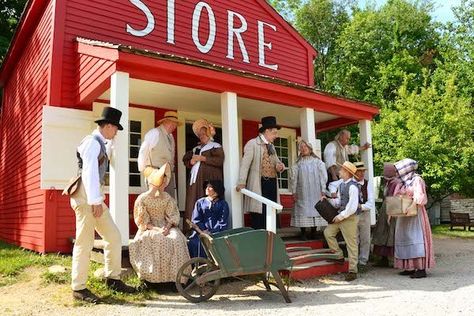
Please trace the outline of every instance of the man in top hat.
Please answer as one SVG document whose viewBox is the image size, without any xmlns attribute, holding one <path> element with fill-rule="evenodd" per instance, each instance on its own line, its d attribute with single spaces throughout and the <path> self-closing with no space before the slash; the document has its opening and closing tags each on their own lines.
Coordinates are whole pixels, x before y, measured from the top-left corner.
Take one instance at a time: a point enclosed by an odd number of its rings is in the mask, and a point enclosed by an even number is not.
<svg viewBox="0 0 474 316">
<path fill-rule="evenodd" d="M 375 209 L 374 187 L 368 185 L 368 180 L 365 179 L 365 173 L 366 169 L 364 162 L 355 162 L 354 164 L 357 169 L 355 178 L 359 184 L 360 192 L 359 218 L 358 227 L 358 233 L 359 255 L 358 264 L 361 271 L 365 270 L 369 257 L 371 240 L 370 235 L 371 224 L 370 221 L 370 212 Z"/>
<path fill-rule="evenodd" d="M 278 136 L 278 131 L 281 127 L 277 124 L 275 116 L 268 116 L 261 119 L 261 126 L 257 137 L 248 141 L 244 148 L 244 154 L 240 166 L 239 183 L 236 189 L 240 192 L 240 189 L 245 188 L 257 194 L 276 202 L 278 201 L 278 188 L 277 173 L 281 172 L 285 169 L 285 165 L 279 160 L 273 142 Z M 266 229 L 266 205 L 244 195 L 243 207 L 245 211 L 250 212 L 252 225 L 253 229 Z"/>
<path fill-rule="evenodd" d="M 97 303 L 100 299 L 86 288 L 90 253 L 93 247 L 95 231 L 97 231 L 105 242 L 104 254 L 105 264 L 104 270 L 107 286 L 114 290 L 125 293 L 134 293 L 135 289 L 126 285 L 120 280 L 121 268 L 121 236 L 119 230 L 113 221 L 108 208 L 104 203 L 104 195 L 102 188 L 105 183 L 105 176 L 108 165 L 108 156 L 105 144 L 108 140 L 113 140 L 118 130 L 124 130 L 120 123 L 121 111 L 111 107 L 105 107 L 101 118 L 95 121 L 98 125 L 97 129 L 83 139 L 77 149 L 78 165 L 81 181 L 77 189 L 71 196 L 71 207 L 75 210 L 76 220 L 76 237 L 73 250 L 72 267 L 72 282 L 73 298 L 93 303 Z"/>
<path fill-rule="evenodd" d="M 339 165 L 342 165 L 345 161 L 349 161 L 349 155 L 357 154 L 361 151 L 366 150 L 372 146 L 368 143 L 362 146 L 353 145 L 349 145 L 351 134 L 349 130 L 343 129 L 337 133 L 334 140 L 326 145 L 324 152 L 324 159 L 328 173 L 328 182 L 336 181 L 340 178 L 338 178 Z"/>
<path fill-rule="evenodd" d="M 357 279 L 358 265 L 357 267 L 358 259 L 357 230 L 358 224 L 358 216 L 356 215 L 359 205 L 359 185 L 354 179 L 357 169 L 351 162 L 347 161 L 340 165 L 339 174 L 340 178 L 343 180 L 338 189 L 337 198 L 331 201 L 334 206 L 339 209 L 339 214 L 333 219 L 333 223 L 329 223 L 324 231 L 324 235 L 327 241 L 329 248 L 340 257 L 336 261 L 342 264 L 344 263 L 343 253 L 336 239 L 336 235 L 341 231 L 347 247 L 349 259 L 349 273 L 345 276 L 346 281 L 351 281 Z"/>
<path fill-rule="evenodd" d="M 152 129 L 146 133 L 140 148 L 138 158 L 138 167 L 140 172 L 144 171 L 146 167 L 160 168 L 163 165 L 168 162 L 171 166 L 172 174 L 169 184 L 165 191 L 175 198 L 176 198 L 176 185 L 174 168 L 175 158 L 175 142 L 173 134 L 177 127 L 182 125 L 182 123 L 178 118 L 178 114 L 173 111 L 167 111 L 162 119 L 157 122 L 158 126 Z"/>
</svg>

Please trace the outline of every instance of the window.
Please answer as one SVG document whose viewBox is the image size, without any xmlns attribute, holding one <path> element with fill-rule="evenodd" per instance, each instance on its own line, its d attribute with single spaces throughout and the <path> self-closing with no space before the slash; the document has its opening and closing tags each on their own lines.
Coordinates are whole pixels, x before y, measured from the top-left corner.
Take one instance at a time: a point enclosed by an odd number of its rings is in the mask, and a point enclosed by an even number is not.
<svg viewBox="0 0 474 316">
<path fill-rule="evenodd" d="M 278 174 L 279 189 L 284 190 L 289 190 L 289 173 L 288 168 L 289 170 L 290 155 L 289 142 L 289 138 L 278 137 L 280 138 L 275 139 L 274 144 L 276 151 L 277 155 L 282 163 L 286 166 L 285 170 Z"/>
<path fill-rule="evenodd" d="M 138 155 L 141 144 L 142 134 L 142 125 L 141 121 L 137 121 L 131 120 L 129 123 L 129 132 L 130 130 L 129 137 L 129 187 L 142 187 L 142 182 L 141 175 L 138 169 Z"/>
<path fill-rule="evenodd" d="M 279 193 L 284 194 L 290 194 L 290 187 L 289 170 L 296 159 L 296 130 L 287 128 L 282 128 L 279 132 L 279 137 L 275 139 L 274 144 L 276 151 L 277 155 L 282 163 L 286 166 L 284 171 L 278 174 Z"/>
</svg>

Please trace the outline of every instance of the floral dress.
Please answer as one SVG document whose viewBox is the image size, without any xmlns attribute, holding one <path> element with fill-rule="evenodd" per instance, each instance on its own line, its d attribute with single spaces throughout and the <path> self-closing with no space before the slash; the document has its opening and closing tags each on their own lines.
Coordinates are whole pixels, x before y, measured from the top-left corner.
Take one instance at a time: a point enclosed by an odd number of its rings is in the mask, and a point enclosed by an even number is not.
<svg viewBox="0 0 474 316">
<path fill-rule="evenodd" d="M 153 197 L 146 193 L 141 194 L 136 200 L 134 208 L 134 219 L 139 229 L 134 239 L 129 245 L 130 261 L 132 266 L 140 278 L 149 282 L 157 283 L 168 282 L 175 282 L 178 271 L 183 264 L 190 259 L 185 236 L 177 227 L 179 222 L 179 211 L 175 200 L 168 193 L 164 192 L 157 196 Z M 163 228 L 169 223 L 174 225 L 167 236 L 162 234 Z M 159 228 L 157 230 L 147 230 L 147 223 Z"/>
</svg>

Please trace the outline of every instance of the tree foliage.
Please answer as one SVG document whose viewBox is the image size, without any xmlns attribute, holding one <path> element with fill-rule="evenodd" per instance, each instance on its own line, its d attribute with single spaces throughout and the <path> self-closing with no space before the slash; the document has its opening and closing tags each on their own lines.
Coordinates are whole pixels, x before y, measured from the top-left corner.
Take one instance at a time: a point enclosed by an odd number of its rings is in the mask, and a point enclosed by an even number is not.
<svg viewBox="0 0 474 316">
<path fill-rule="evenodd" d="M 28 0 L 0 0 L 0 63 L 2 62 L 6 54 L 11 40 L 15 29 L 17 25 L 24 7 L 27 1 Z"/>
<path fill-rule="evenodd" d="M 455 84 L 457 77 L 453 74 L 446 81 L 443 91 L 438 90 L 434 84 L 421 88 L 421 92 L 409 92 L 405 83 L 401 88 L 393 107 L 381 109 L 381 121 L 374 126 L 374 147 L 376 151 L 374 159 L 376 165 L 381 166 L 384 162 L 395 161 L 408 157 L 419 161 L 422 175 L 426 182 L 430 193 L 434 198 L 439 198 L 453 192 L 459 192 L 471 196 L 474 183 L 472 160 L 474 162 L 474 142 L 473 138 L 474 124 L 472 118 L 474 114 L 470 99 L 459 95 L 458 88 Z"/>
<path fill-rule="evenodd" d="M 467 196 L 474 196 L 473 184 L 474 130 L 473 120 L 474 72 L 474 0 L 461 0 L 461 4 L 454 9 L 455 21 L 442 25 L 432 20 L 431 15 L 433 4 L 430 0 L 389 0 L 379 8 L 372 4 L 361 9 L 336 0 L 325 0 L 317 1 L 307 0 L 291 13 L 294 25 L 320 53 L 315 63 L 315 76 L 318 88 L 345 96 L 378 104 L 381 112 L 373 124 L 374 160 L 377 174 L 381 171 L 383 163 L 409 157 L 419 161 L 420 171 L 424 177 L 431 195 L 436 198 L 455 192 L 463 193 Z"/>
</svg>

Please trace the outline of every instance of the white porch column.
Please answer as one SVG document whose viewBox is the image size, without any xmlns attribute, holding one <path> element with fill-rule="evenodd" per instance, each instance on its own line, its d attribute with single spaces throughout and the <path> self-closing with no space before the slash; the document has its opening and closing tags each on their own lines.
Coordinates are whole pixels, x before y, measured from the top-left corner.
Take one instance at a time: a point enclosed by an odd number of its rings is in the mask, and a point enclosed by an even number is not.
<svg viewBox="0 0 474 316">
<path fill-rule="evenodd" d="M 229 208 L 231 213 L 232 227 L 237 228 L 243 227 L 243 222 L 242 199 L 240 194 L 234 189 L 238 183 L 240 159 L 239 150 L 239 128 L 238 119 L 237 96 L 234 92 L 225 92 L 221 94 L 222 137 L 223 149 L 225 153 L 224 170 L 225 199 L 229 205 Z"/>
<path fill-rule="evenodd" d="M 314 109 L 306 108 L 300 109 L 300 124 L 301 134 L 302 138 L 308 140 L 313 147 L 314 152 L 321 158 L 321 146 L 320 141 L 316 139 L 316 135 L 315 114 Z"/>
<path fill-rule="evenodd" d="M 367 168 L 368 186 L 374 186 L 374 178 L 373 155 L 373 151 L 372 147 L 361 152 L 361 157 Z M 360 142 L 361 146 L 367 143 L 372 144 L 371 121 L 367 120 L 359 120 L 360 138 Z M 371 217 L 371 225 L 374 225 L 376 221 L 376 217 L 375 210 L 371 210 L 370 219 Z"/>
<path fill-rule="evenodd" d="M 129 240 L 129 170 L 129 73 L 117 72 L 111 76 L 110 103 L 111 107 L 119 109 L 122 113 L 120 122 L 124 129 L 118 132 L 115 138 L 114 145 L 114 150 L 112 154 L 110 168 L 110 178 L 109 191 L 110 209 L 111 215 L 120 231 L 122 240 L 122 245 L 128 246 Z"/>
</svg>

